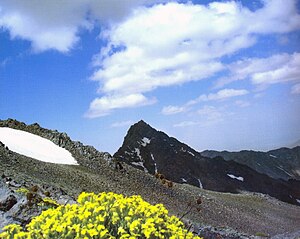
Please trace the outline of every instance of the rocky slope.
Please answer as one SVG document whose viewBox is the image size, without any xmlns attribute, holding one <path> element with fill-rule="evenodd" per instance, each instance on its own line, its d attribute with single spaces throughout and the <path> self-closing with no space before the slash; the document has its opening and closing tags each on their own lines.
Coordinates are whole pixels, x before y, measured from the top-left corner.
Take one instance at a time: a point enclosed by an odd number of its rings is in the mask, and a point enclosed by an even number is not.
<svg viewBox="0 0 300 239">
<path fill-rule="evenodd" d="M 99 152 L 91 147 L 72 141 L 67 135 L 60 141 L 60 145 L 68 145 L 69 149 L 74 151 L 73 156 L 83 165 L 68 165 L 48 163 L 33 159 L 13 152 L 0 143 L 0 147 L 0 196 L 0 228 L 9 223 L 15 222 L 25 224 L 35 215 L 39 213 L 40 209 L 33 206 L 27 207 L 28 199 L 17 190 L 25 187 L 31 191 L 33 187 L 37 187 L 38 198 L 47 195 L 61 203 L 73 202 L 79 193 L 83 191 L 97 192 L 110 191 L 127 195 L 140 195 L 147 201 L 153 204 L 162 203 L 167 207 L 171 214 L 181 216 L 186 213 L 189 202 L 194 203 L 197 198 L 201 197 L 203 202 L 200 211 L 193 210 L 182 219 L 193 224 L 192 230 L 206 238 L 230 239 L 247 238 L 258 238 L 254 235 L 265 235 L 277 237 L 283 235 L 287 238 L 299 234 L 300 214 L 300 207 L 285 203 L 264 195 L 255 193 L 232 194 L 209 191 L 185 184 L 174 183 L 173 188 L 168 188 L 152 175 L 127 165 L 123 164 L 121 169 L 108 159 L 110 155 Z M 57 138 L 52 135 L 62 135 L 58 132 L 44 129 L 36 125 L 28 126 L 17 121 L 12 121 L 15 128 L 24 128 L 31 132 L 36 132 L 40 135 L 44 134 L 57 143 Z M 99 157 L 106 154 L 108 157 Z M 6 122 L 1 125 L 8 126 Z"/>
<path fill-rule="evenodd" d="M 47 139 L 51 141 L 57 145 L 68 150 L 75 157 L 77 162 L 81 165 L 92 168 L 97 168 L 101 161 L 110 161 L 112 158 L 110 154 L 106 152 L 101 152 L 97 151 L 94 147 L 90 146 L 85 146 L 80 142 L 76 141 L 72 141 L 69 136 L 65 133 L 61 133 L 56 130 L 51 130 L 40 127 L 40 125 L 36 123 L 30 125 L 26 125 L 25 123 L 12 119 L 6 120 L 0 120 L 0 127 L 7 127 L 24 131 L 40 136 Z"/>
<path fill-rule="evenodd" d="M 125 138 L 122 146 L 114 155 L 115 158 L 144 171 L 153 174 L 156 172 L 162 173 L 168 179 L 180 183 L 187 183 L 202 188 L 222 192 L 230 192 L 235 193 L 243 191 L 258 192 L 267 194 L 280 200 L 298 205 L 300 205 L 300 190 L 300 183 L 296 181 L 294 182 L 289 182 L 274 179 L 264 174 L 259 173 L 247 166 L 231 161 L 225 161 L 222 157 L 217 157 L 212 159 L 203 156 L 185 144 L 180 142 L 174 138 L 170 137 L 164 133 L 156 130 L 142 120 L 132 126 L 129 130 Z"/>
<path fill-rule="evenodd" d="M 201 152 L 201 155 L 212 158 L 219 156 L 223 158 L 227 161 L 232 160 L 238 163 L 246 165 L 258 172 L 265 174 L 273 178 L 278 179 L 282 179 L 286 180 L 293 179 L 300 180 L 300 146 L 292 148 L 282 148 L 266 152 L 262 152 L 245 150 L 238 152 L 218 151 L 208 150 Z"/>
</svg>

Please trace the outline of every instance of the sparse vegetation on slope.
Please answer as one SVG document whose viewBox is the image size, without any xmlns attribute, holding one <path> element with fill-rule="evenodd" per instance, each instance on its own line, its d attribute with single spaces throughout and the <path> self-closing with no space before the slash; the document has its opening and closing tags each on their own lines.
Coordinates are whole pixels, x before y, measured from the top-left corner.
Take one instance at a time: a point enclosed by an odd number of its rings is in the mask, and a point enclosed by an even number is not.
<svg viewBox="0 0 300 239">
<path fill-rule="evenodd" d="M 47 239 L 54 238 L 69 239 L 83 238 L 88 239 L 105 238 L 109 239 L 118 238 L 123 239 L 127 238 L 131 239 L 138 238 L 154 238 L 187 239 L 200 239 L 200 237 L 195 236 L 184 228 L 184 224 L 177 217 L 168 215 L 168 212 L 162 204 L 152 205 L 145 201 L 139 196 L 123 197 L 125 196 L 112 193 L 102 193 L 97 195 L 93 193 L 83 193 L 78 196 L 78 204 L 68 205 L 62 205 L 42 212 L 42 214 L 36 217 L 26 226 L 25 232 L 20 225 L 14 224 L 6 226 L 4 232 L 0 234 L 0 238 L 6 239 L 15 238 L 29 238 L 36 239 L 43 238 Z"/>
<path fill-rule="evenodd" d="M 251 193 L 236 194 L 213 192 L 185 184 L 173 183 L 173 188 L 168 188 L 153 176 L 123 163 L 122 170 L 115 168 L 111 161 L 101 158 L 101 151 L 94 154 L 94 150 L 66 138 L 70 149 L 74 149 L 74 158 L 81 157 L 83 165 L 59 165 L 40 161 L 17 154 L 0 145 L 0 173 L 7 176 L 0 179 L 0 190 L 5 188 L 5 195 L 2 194 L 3 202 L 11 195 L 16 196 L 18 202 L 13 208 L 6 212 L 0 211 L 2 216 L 1 227 L 10 223 L 20 223 L 25 226 L 32 217 L 32 210 L 22 211 L 16 215 L 17 206 L 21 206 L 25 196 L 21 198 L 15 193 L 18 188 L 26 188 L 32 191 L 34 184 L 38 186 L 43 196 L 50 197 L 58 201 L 71 201 L 84 191 L 99 193 L 111 191 L 128 196 L 139 195 L 151 204 L 164 204 L 171 214 L 180 217 L 186 212 L 188 203 L 193 202 L 200 196 L 203 200 L 200 212 L 193 210 L 184 217 L 185 222 L 190 222 L 194 224 L 191 230 L 204 237 L 213 230 L 219 235 L 221 228 L 225 235 L 234 235 L 222 238 L 235 238 L 246 233 L 254 235 L 258 232 L 264 233 L 271 236 L 284 233 L 285 235 L 299 230 L 300 214 L 300 207 L 287 204 L 261 194 Z M 51 134 L 59 135 L 58 131 L 45 131 L 47 136 L 55 141 L 56 136 L 52 138 Z M 27 128 L 30 132 L 33 128 L 38 132 L 44 131 L 32 126 Z M 64 139 L 60 145 L 65 145 Z M 205 235 L 201 229 L 205 228 Z M 230 231 L 229 227 L 235 229 Z"/>
</svg>

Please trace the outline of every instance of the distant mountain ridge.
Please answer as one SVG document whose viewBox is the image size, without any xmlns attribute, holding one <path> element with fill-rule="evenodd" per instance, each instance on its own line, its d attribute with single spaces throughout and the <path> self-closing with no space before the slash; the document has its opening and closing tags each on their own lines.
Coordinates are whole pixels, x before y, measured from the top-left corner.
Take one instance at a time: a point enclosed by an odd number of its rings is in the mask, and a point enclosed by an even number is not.
<svg viewBox="0 0 300 239">
<path fill-rule="evenodd" d="M 294 143 L 287 146 L 287 148 L 293 148 L 299 146 L 300 146 L 300 138 L 298 141 L 294 142 Z"/>
<path fill-rule="evenodd" d="M 274 179 L 264 174 L 259 173 L 248 166 L 231 161 L 227 161 L 220 157 L 210 158 L 204 156 L 187 145 L 178 141 L 177 139 L 170 137 L 166 134 L 156 130 L 143 121 L 142 120 L 130 127 L 127 134 L 124 139 L 123 145 L 114 155 L 115 158 L 139 169 L 152 174 L 159 172 L 165 175 L 170 180 L 181 183 L 187 183 L 205 189 L 223 192 L 230 192 L 234 193 L 242 191 L 247 191 L 258 192 L 271 195 L 283 201 L 296 204 L 300 204 L 300 193 L 298 189 L 300 183 L 296 181 L 294 182 Z"/>
<path fill-rule="evenodd" d="M 227 161 L 232 160 L 238 163 L 246 165 L 258 172 L 265 174 L 273 178 L 278 179 L 285 179 L 283 180 L 295 179 L 300 180 L 300 145 L 291 149 L 286 147 L 268 151 L 269 152 L 264 152 L 245 150 L 238 152 L 219 151 L 209 150 L 201 151 L 201 155 L 212 158 L 219 156 L 223 158 Z"/>
</svg>

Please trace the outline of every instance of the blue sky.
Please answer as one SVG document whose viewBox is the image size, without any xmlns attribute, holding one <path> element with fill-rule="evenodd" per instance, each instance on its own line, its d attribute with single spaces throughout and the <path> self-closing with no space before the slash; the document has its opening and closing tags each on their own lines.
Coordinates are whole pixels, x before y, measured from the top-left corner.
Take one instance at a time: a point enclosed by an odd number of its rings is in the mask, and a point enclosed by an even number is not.
<svg viewBox="0 0 300 239">
<path fill-rule="evenodd" d="M 267 150 L 292 144 L 300 139 L 300 28 L 299 1 L 287 0 L 247 1 L 186 1 L 146 0 L 110 1 L 106 0 L 48 1 L 41 3 L 35 0 L 0 0 L 0 119 L 14 118 L 29 124 L 37 122 L 44 127 L 66 132 L 74 139 L 94 146 L 100 150 L 114 153 L 120 146 L 130 125 L 141 119 L 197 149 L 238 150 L 244 149 Z"/>
</svg>

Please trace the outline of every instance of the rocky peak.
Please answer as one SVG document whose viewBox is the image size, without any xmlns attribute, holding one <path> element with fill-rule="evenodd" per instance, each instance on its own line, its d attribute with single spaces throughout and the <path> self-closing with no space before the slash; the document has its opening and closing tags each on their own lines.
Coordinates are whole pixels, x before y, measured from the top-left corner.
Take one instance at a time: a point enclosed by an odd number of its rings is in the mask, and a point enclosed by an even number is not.
<svg viewBox="0 0 300 239">
<path fill-rule="evenodd" d="M 247 166 L 233 161 L 226 161 L 221 157 L 210 158 L 202 156 L 201 154 L 187 145 L 168 135 L 153 128 L 144 121 L 141 121 L 131 126 L 125 138 L 121 148 L 114 154 L 114 158 L 124 162 L 147 173 L 154 174 L 157 172 L 162 173 L 166 178 L 175 182 L 191 184 L 198 187 L 216 191 L 236 193 L 242 191 L 248 191 L 265 193 L 285 201 L 297 204 L 300 196 L 297 189 L 296 185 L 271 178 L 264 174 L 259 173 Z"/>
</svg>

